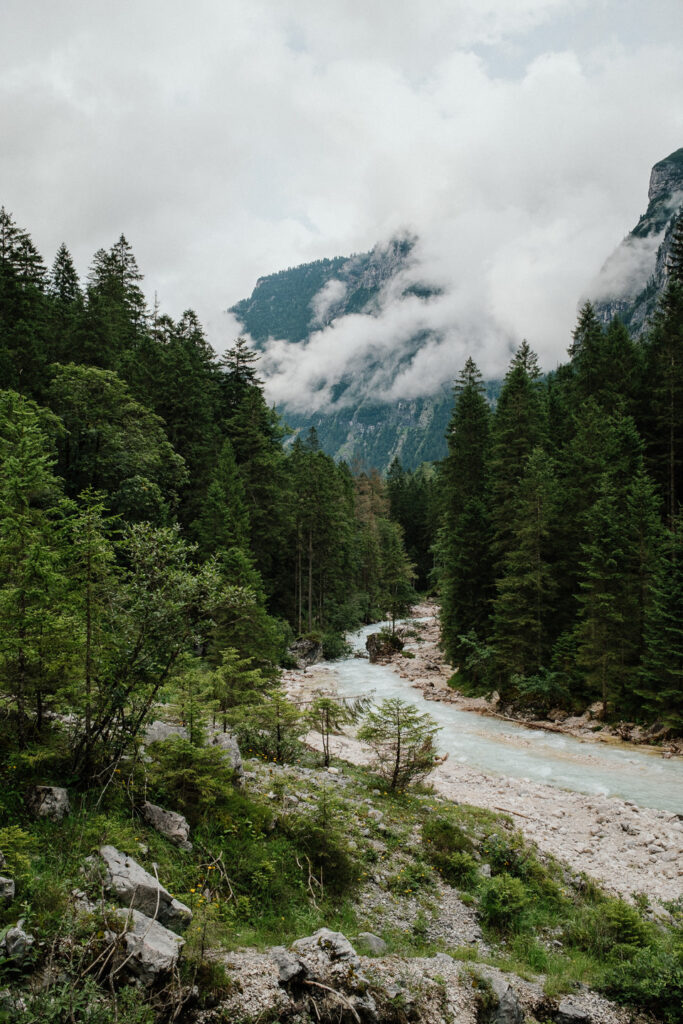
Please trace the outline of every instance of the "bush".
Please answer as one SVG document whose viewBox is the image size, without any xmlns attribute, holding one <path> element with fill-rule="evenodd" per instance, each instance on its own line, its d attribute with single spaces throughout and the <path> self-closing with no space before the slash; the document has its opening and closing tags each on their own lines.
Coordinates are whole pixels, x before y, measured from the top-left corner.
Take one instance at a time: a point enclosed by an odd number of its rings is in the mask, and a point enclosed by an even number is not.
<svg viewBox="0 0 683 1024">
<path fill-rule="evenodd" d="M 604 978 L 604 990 L 617 1001 L 636 1006 L 651 1012 L 668 1024 L 680 1024 L 683 1020 L 683 943 L 671 951 L 651 947 L 638 950 L 631 959 L 608 968 Z"/>
<path fill-rule="evenodd" d="M 581 908 L 565 928 L 565 941 L 599 958 L 611 957 L 625 959 L 638 949 L 646 945 L 650 936 L 650 930 L 635 908 L 619 900 L 605 900 L 594 906 Z"/>
<path fill-rule="evenodd" d="M 529 903 L 529 896 L 522 881 L 507 874 L 503 873 L 487 880 L 482 889 L 480 899 L 480 910 L 482 917 L 487 924 L 497 928 L 506 930 L 512 928 L 513 924 L 519 928 L 521 915 Z"/>
<path fill-rule="evenodd" d="M 477 865 L 471 853 L 474 845 L 461 827 L 447 817 L 435 816 L 428 819 L 422 826 L 422 835 L 425 851 L 429 860 L 447 882 L 462 888 L 467 888 L 475 883 L 477 875 Z"/>
<path fill-rule="evenodd" d="M 343 633 L 329 631 L 324 633 L 322 639 L 322 645 L 324 658 L 328 660 L 337 660 L 345 658 L 349 656 L 351 652 L 351 646 L 346 640 Z"/>
<path fill-rule="evenodd" d="M 181 737 L 175 736 L 163 741 L 151 744 L 148 751 L 153 760 L 150 766 L 150 783 L 157 797 L 164 805 L 185 815 L 191 824 L 195 825 L 223 807 L 234 783 L 234 770 L 221 748 L 198 746 Z"/>
</svg>

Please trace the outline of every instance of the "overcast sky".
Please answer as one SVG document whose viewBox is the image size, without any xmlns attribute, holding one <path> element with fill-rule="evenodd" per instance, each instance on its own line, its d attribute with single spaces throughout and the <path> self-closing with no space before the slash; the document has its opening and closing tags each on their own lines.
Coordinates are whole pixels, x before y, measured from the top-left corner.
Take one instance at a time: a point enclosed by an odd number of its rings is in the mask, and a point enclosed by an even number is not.
<svg viewBox="0 0 683 1024">
<path fill-rule="evenodd" d="M 0 200 L 33 237 L 49 264 L 63 239 L 84 275 L 94 252 L 126 233 L 145 275 L 145 287 L 172 316 L 194 306 L 219 350 L 234 341 L 236 325 L 221 311 L 250 292 L 258 276 L 316 258 L 362 251 L 404 229 L 419 235 L 419 274 L 443 286 L 445 298 L 429 311 L 390 304 L 373 333 L 357 323 L 301 352 L 298 385 L 314 387 L 335 342 L 354 349 L 391 344 L 421 322 L 442 331 L 447 344 L 425 356 L 394 394 L 416 392 L 433 377 L 456 370 L 470 348 L 488 375 L 502 371 L 511 345 L 527 336 L 548 369 L 563 357 L 579 299 L 607 256 L 644 210 L 650 165 L 683 145 L 683 2 L 677 0 L 300 0 L 3 0 L 0 9 Z M 283 356 L 280 399 L 296 387 Z"/>
</svg>

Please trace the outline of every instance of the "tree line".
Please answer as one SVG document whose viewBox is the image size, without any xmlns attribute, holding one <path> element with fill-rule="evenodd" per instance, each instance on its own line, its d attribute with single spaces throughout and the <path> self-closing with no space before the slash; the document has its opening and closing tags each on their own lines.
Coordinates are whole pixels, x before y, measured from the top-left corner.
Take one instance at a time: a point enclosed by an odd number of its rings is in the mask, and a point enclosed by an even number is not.
<svg viewBox="0 0 683 1024">
<path fill-rule="evenodd" d="M 556 706 L 578 709 L 599 700 L 610 715 L 683 729 L 683 475 L 683 220 L 678 220 L 669 267 L 668 283 L 645 337 L 633 339 L 618 318 L 604 327 L 589 302 L 581 308 L 566 363 L 543 378 L 531 348 L 524 341 L 511 361 L 495 410 L 491 410 L 483 395 L 482 376 L 469 358 L 455 384 L 455 403 L 448 433 L 448 455 L 439 469 L 441 516 L 435 549 L 444 651 L 458 672 L 458 686 L 499 691 L 504 700 L 544 712 Z"/>
<path fill-rule="evenodd" d="M 328 653 L 339 652 L 343 630 L 404 609 L 412 597 L 413 566 L 406 554 L 400 526 L 390 518 L 386 487 L 377 474 L 356 474 L 321 451 L 314 431 L 289 443 L 288 430 L 267 402 L 255 366 L 256 355 L 241 338 L 219 359 L 209 345 L 195 312 L 188 310 L 176 321 L 146 304 L 136 258 L 125 237 L 95 255 L 83 286 L 67 247 L 62 244 L 49 271 L 29 236 L 3 207 L 0 220 L 0 695 L 22 742 L 30 742 L 55 710 L 73 714 L 71 753 L 74 770 L 84 775 L 105 749 L 113 757 L 137 731 L 171 680 L 199 665 L 216 673 L 218 666 L 237 665 L 233 677 L 257 671 L 261 688 L 273 684 L 294 634 L 310 633 L 322 639 Z"/>
</svg>

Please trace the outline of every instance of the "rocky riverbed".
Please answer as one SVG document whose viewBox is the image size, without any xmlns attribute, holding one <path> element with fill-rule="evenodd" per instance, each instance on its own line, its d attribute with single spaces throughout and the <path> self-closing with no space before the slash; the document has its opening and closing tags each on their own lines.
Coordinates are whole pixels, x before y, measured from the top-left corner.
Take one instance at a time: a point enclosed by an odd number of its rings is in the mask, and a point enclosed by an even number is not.
<svg viewBox="0 0 683 1024">
<path fill-rule="evenodd" d="M 653 901 L 677 900 L 683 892 L 683 822 L 677 814 L 643 807 L 618 798 L 586 795 L 523 779 L 493 775 L 467 765 L 448 761 L 437 766 L 430 779 L 437 793 L 455 801 L 511 813 L 517 826 L 542 849 L 555 855 L 602 883 L 608 890 L 630 899 L 634 893 L 644 893 Z M 451 674 L 437 647 L 438 633 L 432 607 L 415 608 L 415 615 L 427 619 L 417 625 L 418 635 L 408 638 L 404 650 L 415 654 L 412 659 L 394 655 L 389 666 L 429 698 L 455 701 L 462 710 L 485 711 L 482 703 L 455 696 L 446 683 Z M 301 700 L 317 690 L 335 691 L 334 669 L 316 666 L 307 670 L 286 672 L 284 682 L 292 696 Z M 370 755 L 349 730 L 334 740 L 334 754 L 355 763 L 367 763 Z M 586 723 L 565 725 L 565 730 L 584 739 L 598 742 Z M 524 734 L 505 740 L 512 744 L 524 744 Z M 586 756 L 590 759 L 590 747 L 587 743 Z"/>
</svg>

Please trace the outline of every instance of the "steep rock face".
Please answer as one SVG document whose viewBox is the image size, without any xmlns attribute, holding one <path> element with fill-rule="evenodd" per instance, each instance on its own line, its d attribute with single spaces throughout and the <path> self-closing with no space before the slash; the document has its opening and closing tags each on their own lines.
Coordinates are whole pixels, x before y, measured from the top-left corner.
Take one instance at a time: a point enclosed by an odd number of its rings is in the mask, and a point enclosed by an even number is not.
<svg viewBox="0 0 683 1024">
<path fill-rule="evenodd" d="M 645 329 L 661 292 L 666 285 L 668 259 L 670 251 L 673 228 L 683 206 L 683 147 L 652 167 L 648 195 L 648 208 L 631 231 L 608 259 L 590 290 L 590 297 L 595 300 L 596 310 L 603 321 L 608 322 L 614 315 L 619 315 L 633 333 L 638 334 Z"/>
</svg>

